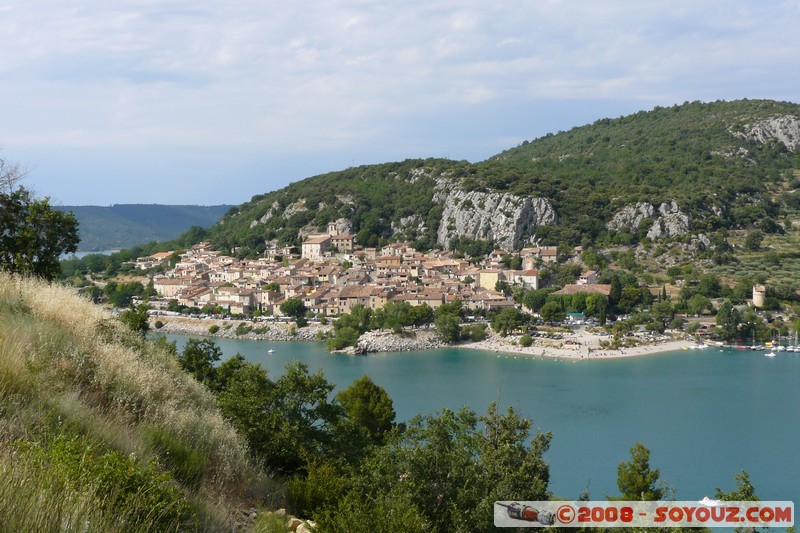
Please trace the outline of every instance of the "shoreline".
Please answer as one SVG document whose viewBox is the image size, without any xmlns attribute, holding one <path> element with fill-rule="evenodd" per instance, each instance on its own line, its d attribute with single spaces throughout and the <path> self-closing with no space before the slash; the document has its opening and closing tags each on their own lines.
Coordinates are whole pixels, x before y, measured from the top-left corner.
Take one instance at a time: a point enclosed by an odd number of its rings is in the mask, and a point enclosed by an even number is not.
<svg viewBox="0 0 800 533">
<path fill-rule="evenodd" d="M 619 349 L 601 348 L 600 341 L 609 338 L 583 331 L 573 333 L 574 344 L 557 343 L 537 338 L 531 346 L 523 347 L 518 344 L 520 335 L 511 335 L 504 337 L 494 334 L 482 341 L 451 344 L 438 343 L 432 338 L 431 331 L 420 331 L 411 336 L 394 334 L 387 331 L 372 331 L 361 336 L 354 354 L 363 355 L 370 353 L 400 353 L 406 351 L 421 351 L 443 348 L 461 348 L 492 353 L 535 358 L 567 359 L 571 361 L 616 359 L 654 355 L 688 348 L 697 343 L 684 339 L 674 338 Z M 268 331 L 258 333 L 253 331 L 240 335 L 235 334 L 235 327 L 240 323 L 256 327 L 260 326 L 249 321 L 231 320 L 212 320 L 183 317 L 152 316 L 151 321 L 151 331 L 169 334 L 263 341 L 282 341 L 323 342 L 320 336 L 324 336 L 333 329 L 331 325 L 310 324 L 302 328 L 296 328 L 293 323 L 269 323 Z M 212 325 L 217 325 L 221 328 L 214 335 L 207 330 Z M 157 320 L 162 321 L 164 327 L 157 329 L 152 324 Z"/>
<path fill-rule="evenodd" d="M 590 352 L 585 345 L 576 345 L 576 348 L 571 348 L 534 345 L 524 347 L 495 339 L 488 339 L 483 341 L 454 345 L 455 347 L 488 352 L 535 358 L 541 358 L 562 359 L 575 361 L 588 360 L 600 360 L 617 359 L 655 355 L 677 351 L 695 345 L 692 341 L 676 339 L 655 344 L 648 344 L 618 349 L 612 349 L 592 348 Z"/>
</svg>

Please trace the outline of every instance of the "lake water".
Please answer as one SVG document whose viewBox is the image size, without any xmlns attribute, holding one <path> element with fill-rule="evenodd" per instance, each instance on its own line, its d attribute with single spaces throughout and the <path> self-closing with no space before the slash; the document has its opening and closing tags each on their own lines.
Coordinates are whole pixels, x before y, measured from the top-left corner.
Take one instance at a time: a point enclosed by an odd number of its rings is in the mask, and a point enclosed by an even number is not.
<svg viewBox="0 0 800 533">
<path fill-rule="evenodd" d="M 491 401 L 498 401 L 503 411 L 508 405 L 534 421 L 534 428 L 553 432 L 551 448 L 545 456 L 551 467 L 550 489 L 558 496 L 575 499 L 587 486 L 593 499 L 619 494 L 616 485 L 617 464 L 629 458 L 629 448 L 638 440 L 651 450 L 651 467 L 659 469 L 680 500 L 697 500 L 713 493 L 716 486 L 729 491 L 735 487 L 733 475 L 745 469 L 762 500 L 800 500 L 800 354 L 784 352 L 771 359 L 758 352 L 726 350 L 683 351 L 637 358 L 578 362 L 505 356 L 489 352 L 453 349 L 373 355 L 362 357 L 329 355 L 322 344 L 243 341 L 216 339 L 227 358 L 239 352 L 249 360 L 261 363 L 273 377 L 281 374 L 285 364 L 295 358 L 307 364 L 312 371 L 322 368 L 327 379 L 341 390 L 366 373 L 391 395 L 400 421 L 418 414 L 430 414 L 443 407 L 455 409 L 465 405 L 482 414 Z M 181 348 L 188 337 L 169 335 Z"/>
</svg>

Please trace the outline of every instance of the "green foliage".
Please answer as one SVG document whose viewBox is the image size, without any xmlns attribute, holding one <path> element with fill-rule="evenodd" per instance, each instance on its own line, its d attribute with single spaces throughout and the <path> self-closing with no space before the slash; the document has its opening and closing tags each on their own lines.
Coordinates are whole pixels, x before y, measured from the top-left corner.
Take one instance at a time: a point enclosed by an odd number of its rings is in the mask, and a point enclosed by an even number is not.
<svg viewBox="0 0 800 533">
<path fill-rule="evenodd" d="M 83 438 L 58 435 L 46 444 L 24 440 L 16 441 L 15 446 L 20 452 L 22 462 L 34 470 L 48 471 L 49 475 L 75 490 L 89 490 L 94 493 L 98 505 L 108 512 L 113 513 L 132 525 L 145 523 L 158 530 L 175 529 L 177 525 L 195 518 L 185 494 L 172 483 L 169 473 L 160 471 L 156 463 L 140 464 L 133 458 L 126 458 L 113 451 L 104 452 Z"/>
<path fill-rule="evenodd" d="M 479 342 L 485 340 L 487 337 L 487 328 L 486 324 L 471 324 L 466 326 L 462 327 L 461 334 L 462 337 L 469 340 L 473 342 Z"/>
<path fill-rule="evenodd" d="M 743 470 L 735 475 L 734 478 L 736 482 L 736 490 L 728 492 L 724 492 L 719 488 L 715 488 L 715 499 L 726 501 L 759 501 L 759 499 L 755 492 L 755 490 L 749 479 L 749 474 Z"/>
<path fill-rule="evenodd" d="M 103 289 L 106 297 L 113 306 L 118 308 L 123 309 L 131 305 L 133 297 L 140 296 L 144 293 L 145 288 L 141 282 L 118 283 L 115 281 L 109 281 Z"/>
<path fill-rule="evenodd" d="M 287 316 L 295 318 L 299 318 L 304 316 L 307 310 L 303 300 L 298 299 L 294 298 L 290 298 L 285 301 L 280 305 L 280 309 L 283 314 Z"/>
<path fill-rule="evenodd" d="M 271 381 L 262 367 L 245 361 L 240 356 L 224 361 L 217 371 L 218 402 L 222 411 L 247 439 L 251 450 L 269 469 L 286 475 L 296 473 L 310 461 L 333 453 L 339 444 L 335 439 L 334 431 L 342 417 L 342 407 L 336 403 L 329 401 L 329 395 L 333 388 L 325 379 L 321 371 L 311 375 L 306 365 L 296 361 L 287 365 L 285 374 L 275 381 Z"/>
<path fill-rule="evenodd" d="M 499 414 L 493 403 L 486 415 L 479 418 L 475 413 L 466 409 L 455 412 L 444 410 L 434 416 L 417 417 L 410 422 L 406 431 L 395 441 L 376 450 L 361 467 L 358 483 L 363 489 L 363 497 L 379 501 L 382 495 L 392 495 L 413 505 L 434 531 L 486 531 L 493 526 L 493 501 L 511 498 L 526 500 L 547 499 L 547 485 L 549 481 L 549 469 L 542 456 L 549 446 L 551 435 L 538 433 L 530 440 L 531 421 L 519 417 L 510 407 L 506 414 Z"/>
<path fill-rule="evenodd" d="M 222 351 L 214 341 L 210 339 L 189 339 L 185 345 L 183 350 L 178 360 L 182 367 L 199 381 L 206 384 L 210 388 L 214 388 L 216 384 L 217 370 L 213 365 L 221 359 Z"/>
<path fill-rule="evenodd" d="M 530 335 L 526 334 L 520 337 L 519 342 L 520 346 L 525 347 L 529 347 L 533 344 L 533 339 Z"/>
<path fill-rule="evenodd" d="M 130 308 L 119 315 L 119 319 L 133 331 L 143 335 L 145 335 L 149 329 L 149 322 L 148 324 L 150 306 L 146 304 L 141 304 L 137 306 L 131 304 Z"/>
<path fill-rule="evenodd" d="M 739 312 L 727 299 L 719 307 L 716 318 L 716 323 L 719 328 L 721 336 L 727 340 L 735 340 L 738 335 L 738 327 L 742 320 L 741 314 Z"/>
<path fill-rule="evenodd" d="M 563 321 L 566 315 L 559 303 L 554 301 L 549 301 L 541 308 L 540 313 L 541 318 L 546 322 L 559 322 Z"/>
<path fill-rule="evenodd" d="M 492 241 L 475 240 L 464 237 L 456 237 L 450 241 L 450 250 L 471 258 L 480 258 L 484 257 L 492 252 L 495 246 L 494 242 Z"/>
<path fill-rule="evenodd" d="M 755 251 L 759 250 L 763 241 L 764 235 L 762 231 L 758 230 L 753 230 L 748 232 L 744 242 L 745 246 L 748 250 Z"/>
<path fill-rule="evenodd" d="M 49 280 L 53 279 L 60 274 L 59 258 L 63 254 L 75 252 L 79 241 L 77 219 L 70 213 L 64 213 L 51 206 L 48 199 L 35 199 L 27 189 L 21 187 L 17 189 L 0 192 L 0 270 L 33 275 Z M 2 171 L 2 160 L 0 160 L 0 171 Z"/>
<path fill-rule="evenodd" d="M 152 426 L 144 430 L 144 435 L 150 447 L 165 459 L 165 465 L 176 479 L 186 486 L 193 488 L 198 486 L 204 475 L 207 464 L 207 457 L 200 451 L 165 429 L 156 426 Z"/>
<path fill-rule="evenodd" d="M 445 341 L 450 343 L 458 341 L 461 337 L 460 317 L 459 319 L 457 315 L 442 313 L 435 317 L 434 324 L 438 333 Z"/>
<path fill-rule="evenodd" d="M 503 309 L 492 317 L 491 326 L 493 330 L 503 336 L 521 327 L 528 322 L 529 317 L 520 311 L 515 307 L 508 307 Z"/>
<path fill-rule="evenodd" d="M 253 330 L 253 326 L 245 322 L 241 322 L 237 324 L 237 325 L 234 331 L 237 336 L 245 335 L 249 333 Z"/>
<path fill-rule="evenodd" d="M 405 493 L 398 490 L 369 496 L 354 491 L 337 501 L 336 505 L 325 508 L 317 517 L 317 530 L 321 533 L 336 533 L 346 531 L 350 533 L 427 533 L 431 531 L 426 519 Z"/>
<path fill-rule="evenodd" d="M 538 313 L 547 301 L 548 295 L 554 290 L 550 289 L 542 289 L 538 290 L 534 290 L 526 291 L 521 299 L 524 306 L 533 311 Z"/>
<path fill-rule="evenodd" d="M 665 495 L 665 489 L 659 486 L 659 477 L 660 473 L 658 469 L 651 470 L 649 462 L 650 452 L 642 443 L 637 443 L 630 449 L 631 461 L 619 463 L 617 482 L 621 494 L 619 499 L 625 501 L 654 501 L 661 500 Z"/>
<path fill-rule="evenodd" d="M 699 293 L 694 295 L 686 302 L 688 312 L 691 314 L 700 314 L 704 312 L 712 309 L 712 305 L 710 300 L 705 296 Z"/>
<path fill-rule="evenodd" d="M 357 344 L 360 334 L 355 328 L 345 326 L 343 327 L 334 328 L 335 333 L 334 336 L 329 338 L 326 342 L 326 346 L 329 351 L 341 350 L 349 346 L 354 346 Z"/>
<path fill-rule="evenodd" d="M 329 339 L 326 344 L 329 350 L 339 350 L 349 346 L 355 346 L 360 335 L 369 330 L 372 323 L 372 310 L 362 305 L 356 305 L 351 309 L 351 313 L 341 315 L 334 324 L 334 336 Z"/>
<path fill-rule="evenodd" d="M 307 465 L 307 475 L 295 475 L 287 481 L 287 503 L 290 511 L 297 516 L 312 516 L 320 509 L 334 504 L 344 496 L 350 487 L 351 478 L 330 462 L 314 460 Z M 285 533 L 285 525 L 281 533 Z"/>
<path fill-rule="evenodd" d="M 211 228 L 209 239 L 223 249 L 231 249 L 237 246 L 247 246 L 257 252 L 264 248 L 266 240 L 276 239 L 286 244 L 299 245 L 297 237 L 299 230 L 308 225 L 323 229 L 328 221 L 346 216 L 352 222 L 357 242 L 366 246 L 377 246 L 392 235 L 392 223 L 411 215 L 420 215 L 426 231 L 408 230 L 405 235 L 418 249 L 428 249 L 434 246 L 443 208 L 432 201 L 436 177 L 458 165 L 454 161 L 427 159 L 356 167 L 298 181 L 279 191 L 254 196 L 250 201 L 230 210 L 219 224 Z M 280 215 L 285 208 L 303 199 L 306 210 L 295 213 L 292 217 L 272 216 L 263 224 L 250 225 L 253 220 L 258 220 L 271 211 Z M 345 197 L 352 199 L 352 205 Z"/>
<path fill-rule="evenodd" d="M 368 376 L 364 375 L 347 388 L 337 394 L 336 398 L 343 407 L 348 419 L 365 434 L 368 440 L 375 444 L 384 444 L 387 434 L 394 426 L 395 413 L 392 400 L 385 389 L 375 384 Z"/>
<path fill-rule="evenodd" d="M 216 334 L 219 330 L 220 328 L 218 325 L 214 324 L 215 325 L 211 325 L 208 330 L 211 335 L 212 335 Z"/>
</svg>

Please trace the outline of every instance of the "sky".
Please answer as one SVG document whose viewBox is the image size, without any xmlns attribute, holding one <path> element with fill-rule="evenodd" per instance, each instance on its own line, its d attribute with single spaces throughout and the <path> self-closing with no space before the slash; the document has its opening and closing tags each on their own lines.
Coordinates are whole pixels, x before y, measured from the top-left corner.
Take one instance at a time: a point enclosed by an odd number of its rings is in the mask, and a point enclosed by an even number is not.
<svg viewBox="0 0 800 533">
<path fill-rule="evenodd" d="M 28 169 L 25 186 L 61 205 L 108 205 L 122 203 L 237 204 L 306 177 L 353 166 L 414 158 L 441 157 L 476 162 L 531 139 L 599 120 L 683 102 L 766 98 L 800 103 L 800 1 L 691 0 L 650 1 L 620 0 L 398 0 L 392 1 L 338 0 L 283 2 L 268 0 L 134 0 L 0 0 L 0 156 Z"/>
</svg>

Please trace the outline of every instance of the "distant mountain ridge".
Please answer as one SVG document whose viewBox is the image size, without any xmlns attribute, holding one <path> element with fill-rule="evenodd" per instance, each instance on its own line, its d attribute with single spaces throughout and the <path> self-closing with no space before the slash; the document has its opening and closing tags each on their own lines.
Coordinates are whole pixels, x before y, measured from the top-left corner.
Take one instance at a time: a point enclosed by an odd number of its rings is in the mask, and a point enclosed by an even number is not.
<svg viewBox="0 0 800 533">
<path fill-rule="evenodd" d="M 79 221 L 80 242 L 78 251 L 99 251 L 121 249 L 154 241 L 165 241 L 174 239 L 193 226 L 208 227 L 216 223 L 232 206 L 226 205 L 203 206 L 195 205 L 125 204 L 117 204 L 109 206 L 56 206 L 63 211 L 72 211 Z"/>
</svg>

